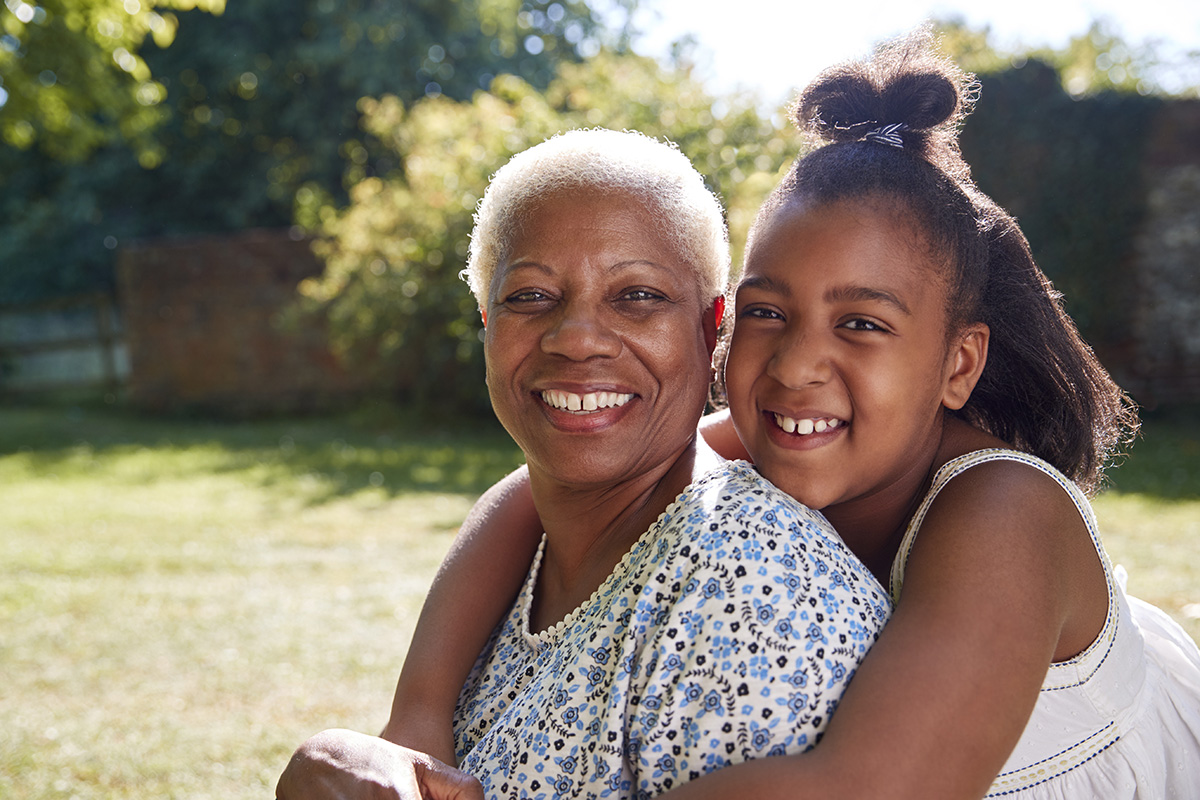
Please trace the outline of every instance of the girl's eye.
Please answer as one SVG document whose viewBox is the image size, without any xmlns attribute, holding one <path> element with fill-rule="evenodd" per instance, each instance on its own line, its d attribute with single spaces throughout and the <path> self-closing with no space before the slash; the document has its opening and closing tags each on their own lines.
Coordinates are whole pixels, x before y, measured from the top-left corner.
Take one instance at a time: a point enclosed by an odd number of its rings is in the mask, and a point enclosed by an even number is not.
<svg viewBox="0 0 1200 800">
<path fill-rule="evenodd" d="M 780 312 L 770 307 L 758 306 L 752 306 L 743 310 L 739 316 L 743 318 L 770 320 L 782 320 L 783 316 Z"/>
<path fill-rule="evenodd" d="M 884 327 L 870 320 L 860 318 L 857 318 L 846 321 L 843 325 L 846 329 L 857 331 L 885 331 Z"/>
</svg>

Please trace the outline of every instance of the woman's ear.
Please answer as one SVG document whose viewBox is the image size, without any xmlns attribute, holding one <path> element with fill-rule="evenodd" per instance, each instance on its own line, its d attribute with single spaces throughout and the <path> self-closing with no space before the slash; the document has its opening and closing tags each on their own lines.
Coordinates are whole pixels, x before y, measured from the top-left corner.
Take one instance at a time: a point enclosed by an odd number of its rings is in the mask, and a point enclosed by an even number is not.
<svg viewBox="0 0 1200 800">
<path fill-rule="evenodd" d="M 703 324 L 704 335 L 710 358 L 715 350 L 724 313 L 725 303 L 725 296 L 718 296 L 714 300 L 712 305 L 704 315 Z"/>
<path fill-rule="evenodd" d="M 968 326 L 956 336 L 956 343 L 947 355 L 947 378 L 942 397 L 942 406 L 952 410 L 960 409 L 966 404 L 979 380 L 986 363 L 990 331 L 989 327 L 983 323 L 975 323 Z"/>
</svg>

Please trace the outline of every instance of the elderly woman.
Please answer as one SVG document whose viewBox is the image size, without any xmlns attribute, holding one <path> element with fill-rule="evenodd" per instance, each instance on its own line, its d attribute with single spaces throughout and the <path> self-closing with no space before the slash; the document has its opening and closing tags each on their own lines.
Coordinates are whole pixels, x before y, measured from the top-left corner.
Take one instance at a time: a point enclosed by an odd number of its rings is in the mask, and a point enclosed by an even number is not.
<svg viewBox="0 0 1200 800">
<path fill-rule="evenodd" d="M 479 211 L 467 273 L 486 325 L 487 382 L 496 415 L 526 454 L 529 485 L 544 534 L 519 595 L 475 663 L 455 710 L 454 746 L 461 768 L 479 780 L 487 797 L 652 796 L 724 765 L 756 757 L 804 750 L 815 743 L 849 679 L 887 617 L 885 593 L 821 517 L 796 503 L 742 462 L 723 463 L 695 434 L 707 394 L 728 259 L 721 209 L 698 175 L 678 150 L 638 134 L 593 130 L 564 134 L 518 155 L 495 175 Z M 280 782 L 280 797 L 353 796 L 355 787 L 393 787 L 387 796 L 459 796 L 433 778 L 446 773 L 436 762 L 382 740 L 329 731 L 302 746 Z M 423 710 L 398 695 L 388 738 L 429 750 L 439 750 L 403 721 Z"/>
</svg>

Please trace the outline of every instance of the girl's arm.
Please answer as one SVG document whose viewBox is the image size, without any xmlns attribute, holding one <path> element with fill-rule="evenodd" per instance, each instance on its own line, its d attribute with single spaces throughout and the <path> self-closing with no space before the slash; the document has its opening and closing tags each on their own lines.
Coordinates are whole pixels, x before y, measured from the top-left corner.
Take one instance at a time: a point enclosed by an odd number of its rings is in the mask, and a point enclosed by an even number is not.
<svg viewBox="0 0 1200 800">
<path fill-rule="evenodd" d="M 455 764 L 452 721 L 460 690 L 493 629 L 511 605 L 527 573 L 542 532 L 529 487 L 527 470 L 524 465 L 484 493 L 469 513 L 436 576 L 423 607 L 397 685 L 389 720 L 381 735 L 384 739 L 429 754 L 449 764 Z"/>
<path fill-rule="evenodd" d="M 812 797 L 981 798 L 1016 744 L 1033 709 L 1049 664 L 1083 650 L 1102 627 L 1107 599 L 1103 571 L 1079 512 L 1051 478 L 1014 462 L 997 462 L 975 467 L 949 483 L 932 506 L 909 559 L 902 594 L 890 622 L 857 671 L 819 744 L 806 754 L 756 760 L 705 775 L 666 795 L 673 800 L 743 796 L 791 799 Z"/>
</svg>

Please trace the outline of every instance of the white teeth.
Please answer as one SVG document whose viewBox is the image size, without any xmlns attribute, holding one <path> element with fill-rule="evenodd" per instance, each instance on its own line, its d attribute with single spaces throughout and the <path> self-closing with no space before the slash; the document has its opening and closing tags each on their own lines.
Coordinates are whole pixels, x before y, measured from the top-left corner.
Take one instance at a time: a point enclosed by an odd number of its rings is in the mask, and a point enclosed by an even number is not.
<svg viewBox="0 0 1200 800">
<path fill-rule="evenodd" d="M 546 390 L 541 393 L 542 400 L 551 407 L 576 413 L 588 413 L 602 409 L 622 406 L 633 398 L 634 394 L 629 394 L 613 392 L 594 392 L 581 395 L 574 393 L 555 390 Z"/>
<path fill-rule="evenodd" d="M 779 414 L 773 414 L 776 424 L 787 433 L 793 433 L 801 435 L 808 435 L 815 432 L 820 433 L 837 428 L 843 424 L 841 420 L 834 418 L 800 419 L 785 417 Z"/>
</svg>

